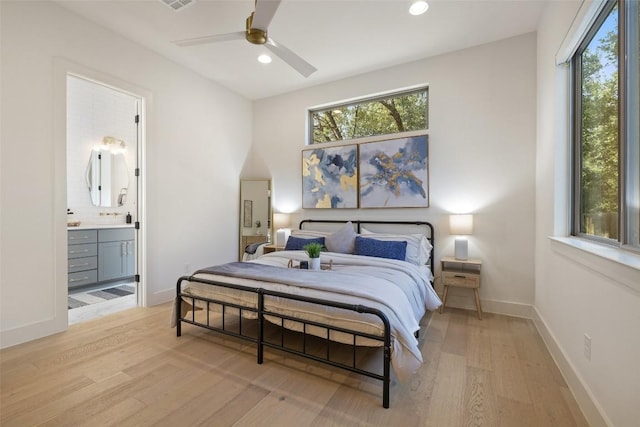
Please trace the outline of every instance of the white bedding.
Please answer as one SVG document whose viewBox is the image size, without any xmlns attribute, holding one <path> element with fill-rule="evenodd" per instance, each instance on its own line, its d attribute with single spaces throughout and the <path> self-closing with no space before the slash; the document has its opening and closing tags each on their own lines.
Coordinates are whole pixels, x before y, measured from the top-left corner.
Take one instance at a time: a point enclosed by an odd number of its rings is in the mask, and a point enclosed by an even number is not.
<svg viewBox="0 0 640 427">
<path fill-rule="evenodd" d="M 195 275 L 200 278 L 255 287 L 293 294 L 297 294 L 349 304 L 360 304 L 381 310 L 390 319 L 392 336 L 392 365 L 399 380 L 403 381 L 420 367 L 422 359 L 414 333 L 419 330 L 419 322 L 427 310 L 436 310 L 442 303 L 429 283 L 432 278 L 430 269 L 426 266 L 417 266 L 404 261 L 328 252 L 322 252 L 321 263 L 332 261 L 332 271 L 304 272 L 293 274 L 303 278 L 304 283 L 282 283 L 201 273 Z M 385 332 L 377 316 L 363 314 L 284 299 L 270 297 L 265 300 L 265 308 L 295 317 L 318 321 L 334 326 L 341 326 L 380 336 Z M 184 282 L 183 293 L 236 303 L 255 308 L 256 294 L 211 286 L 196 282 Z M 305 251 L 280 251 L 270 253 L 248 262 L 286 268 L 290 260 L 297 262 L 308 259 Z M 352 336 L 333 331 L 329 339 L 352 344 Z M 326 338 L 326 330 L 319 328 L 307 327 L 306 332 Z M 380 345 L 378 341 L 358 337 L 357 345 Z M 301 330 L 301 324 L 287 320 L 283 326 L 296 330 Z M 266 319 L 280 325 L 280 319 L 271 319 L 266 315 Z M 256 316 L 253 312 L 243 312 L 246 317 Z"/>
</svg>

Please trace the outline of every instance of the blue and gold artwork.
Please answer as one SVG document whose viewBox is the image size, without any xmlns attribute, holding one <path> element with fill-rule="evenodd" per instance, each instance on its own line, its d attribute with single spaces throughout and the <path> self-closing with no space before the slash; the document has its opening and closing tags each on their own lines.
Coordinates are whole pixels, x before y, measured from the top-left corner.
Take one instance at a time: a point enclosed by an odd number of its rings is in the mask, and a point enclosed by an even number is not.
<svg viewBox="0 0 640 427">
<path fill-rule="evenodd" d="M 303 192 L 302 199 L 303 208 L 357 208 L 358 161 L 356 145 L 343 146 L 327 148 L 320 148 L 302 151 L 302 187 Z"/>
<path fill-rule="evenodd" d="M 429 207 L 428 182 L 428 148 L 426 135 L 411 137 L 361 144 L 359 164 L 360 174 L 360 208 L 368 208 Z"/>
</svg>

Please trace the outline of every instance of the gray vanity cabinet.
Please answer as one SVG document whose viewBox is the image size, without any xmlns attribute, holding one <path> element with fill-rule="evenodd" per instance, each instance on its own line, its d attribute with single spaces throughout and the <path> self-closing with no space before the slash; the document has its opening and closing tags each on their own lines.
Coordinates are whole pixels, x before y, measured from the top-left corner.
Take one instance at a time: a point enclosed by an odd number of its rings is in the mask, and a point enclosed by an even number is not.
<svg viewBox="0 0 640 427">
<path fill-rule="evenodd" d="M 98 281 L 97 274 L 97 230 L 93 229 L 75 230 L 68 232 L 68 287 L 72 288 L 92 284 Z"/>
<path fill-rule="evenodd" d="M 135 245 L 134 236 L 135 230 L 132 228 L 120 228 L 116 229 L 98 229 L 98 281 L 102 282 L 129 278 L 133 277 L 135 265 Z"/>
</svg>

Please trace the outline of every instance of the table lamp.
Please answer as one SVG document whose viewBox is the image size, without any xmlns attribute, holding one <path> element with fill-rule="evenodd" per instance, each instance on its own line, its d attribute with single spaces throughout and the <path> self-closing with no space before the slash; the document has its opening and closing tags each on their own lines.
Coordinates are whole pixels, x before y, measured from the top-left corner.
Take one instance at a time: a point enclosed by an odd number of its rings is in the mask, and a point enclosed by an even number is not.
<svg viewBox="0 0 640 427">
<path fill-rule="evenodd" d="M 276 231 L 276 235 L 275 242 L 276 246 L 283 247 L 286 245 L 287 240 L 291 233 L 291 229 L 289 228 L 290 222 L 290 215 L 286 213 L 274 213 L 274 227 Z"/>
<path fill-rule="evenodd" d="M 460 260 L 468 260 L 468 242 L 465 235 L 471 235 L 473 231 L 473 215 L 469 214 L 454 214 L 449 216 L 450 234 L 455 235 L 455 259 Z"/>
</svg>

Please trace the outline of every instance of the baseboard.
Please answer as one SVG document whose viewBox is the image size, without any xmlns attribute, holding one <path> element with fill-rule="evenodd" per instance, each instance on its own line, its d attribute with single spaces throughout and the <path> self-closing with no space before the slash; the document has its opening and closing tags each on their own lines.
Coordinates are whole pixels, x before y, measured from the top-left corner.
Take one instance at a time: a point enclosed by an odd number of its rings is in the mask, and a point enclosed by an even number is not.
<svg viewBox="0 0 640 427">
<path fill-rule="evenodd" d="M 560 370 L 572 393 L 590 426 L 595 427 L 612 427 L 613 423 L 608 418 L 594 397 L 590 389 L 585 383 L 563 351 L 552 333 L 548 328 L 537 309 L 533 308 L 533 320 L 536 327 L 552 357 Z"/>
<path fill-rule="evenodd" d="M 147 306 L 153 306 L 165 303 L 171 301 L 175 298 L 176 294 L 175 288 L 169 289 L 158 292 L 152 294 L 148 294 L 147 301 Z"/>
<path fill-rule="evenodd" d="M 533 309 L 532 305 L 528 304 L 517 303 L 504 301 L 481 299 L 481 308 L 483 312 L 508 315 L 518 317 L 529 318 L 533 318 Z M 448 294 L 447 299 L 446 306 L 476 311 L 475 303 L 472 297 L 454 295 Z"/>
<path fill-rule="evenodd" d="M 57 333 L 64 332 L 67 328 L 67 321 L 65 316 L 64 323 L 51 321 L 51 319 L 12 329 L 0 331 L 0 348 L 6 348 L 52 335 Z"/>
</svg>

